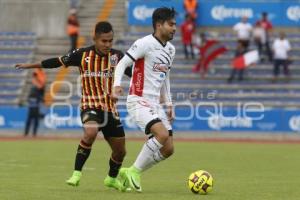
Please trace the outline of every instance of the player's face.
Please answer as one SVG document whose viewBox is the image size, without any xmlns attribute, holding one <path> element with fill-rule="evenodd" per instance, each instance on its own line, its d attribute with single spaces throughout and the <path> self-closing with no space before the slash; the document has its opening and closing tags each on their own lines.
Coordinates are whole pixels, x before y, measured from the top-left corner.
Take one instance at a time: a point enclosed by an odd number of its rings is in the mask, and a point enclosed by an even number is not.
<svg viewBox="0 0 300 200">
<path fill-rule="evenodd" d="M 171 19 L 166 21 L 165 21 L 160 28 L 161 34 L 167 41 L 172 40 L 176 31 L 176 23 L 175 19 Z"/>
<path fill-rule="evenodd" d="M 108 33 L 95 34 L 97 35 L 94 38 L 95 46 L 98 51 L 104 54 L 108 54 L 110 51 L 112 47 L 113 43 L 113 31 L 112 31 Z"/>
</svg>

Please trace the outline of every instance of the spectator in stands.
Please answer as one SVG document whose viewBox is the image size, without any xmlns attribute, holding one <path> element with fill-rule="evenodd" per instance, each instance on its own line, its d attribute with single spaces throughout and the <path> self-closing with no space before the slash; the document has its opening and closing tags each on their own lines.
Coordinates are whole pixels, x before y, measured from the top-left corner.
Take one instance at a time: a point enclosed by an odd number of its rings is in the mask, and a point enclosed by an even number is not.
<svg viewBox="0 0 300 200">
<path fill-rule="evenodd" d="M 231 83 L 234 79 L 236 74 L 238 73 L 238 80 L 241 81 L 243 80 L 244 68 L 237 68 L 233 67 L 229 78 L 227 80 L 228 83 Z M 235 54 L 235 58 L 240 56 L 246 53 L 246 50 L 243 43 L 242 42 L 238 42 L 237 45 L 236 53 Z"/>
<path fill-rule="evenodd" d="M 45 72 L 41 69 L 37 69 L 33 72 L 32 83 L 32 87 L 31 87 L 28 99 L 28 105 L 29 109 L 25 127 L 24 136 L 26 136 L 29 134 L 29 130 L 31 126 L 31 125 L 33 121 L 33 134 L 34 138 L 37 134 L 37 132 L 39 125 L 39 121 L 42 116 L 40 112 L 40 106 L 44 99 L 44 94 L 46 82 L 46 76 Z"/>
<path fill-rule="evenodd" d="M 79 34 L 79 22 L 77 17 L 77 13 L 76 9 L 71 9 L 70 12 L 70 14 L 68 18 L 67 25 L 67 33 L 70 39 L 71 45 L 70 51 L 72 51 L 77 48 L 77 42 Z"/>
<path fill-rule="evenodd" d="M 185 59 L 188 59 L 189 55 L 190 52 L 192 59 L 194 59 L 194 53 L 192 40 L 194 31 L 195 31 L 195 23 L 194 23 L 190 14 L 186 14 L 184 23 L 181 26 L 181 34 L 182 42 L 184 47 Z M 189 46 L 189 51 L 188 49 Z"/>
<path fill-rule="evenodd" d="M 184 7 L 186 14 L 189 14 L 194 22 L 195 22 L 195 21 L 197 18 L 197 13 L 198 1 L 196 0 L 184 0 Z"/>
<path fill-rule="evenodd" d="M 274 43 L 273 41 L 272 49 L 274 53 L 274 69 L 273 74 L 274 76 L 272 81 L 275 82 L 276 82 L 280 71 L 280 66 L 283 66 L 284 68 L 284 73 L 287 78 L 288 81 L 289 77 L 289 71 L 288 66 L 289 64 L 288 53 L 291 49 L 291 46 L 288 40 L 286 39 L 285 34 L 286 33 L 281 32 L 279 38 L 275 39 Z"/>
<path fill-rule="evenodd" d="M 255 26 L 253 30 L 253 38 L 259 52 L 259 55 L 262 62 L 262 48 L 266 41 L 266 35 L 265 31 L 261 26 L 260 24 L 255 24 Z"/>
<path fill-rule="evenodd" d="M 266 39 L 264 44 L 263 44 L 265 47 L 266 52 L 270 62 L 274 59 L 273 58 L 272 51 L 271 51 L 269 43 L 271 34 L 272 27 L 273 27 L 271 23 L 268 19 L 268 13 L 264 12 L 262 13 L 262 17 L 258 22 L 257 20 L 256 25 L 260 25 L 265 31 L 265 33 Z"/>
<path fill-rule="evenodd" d="M 237 39 L 238 43 L 242 44 L 243 45 L 245 50 L 248 50 L 250 40 L 252 31 L 252 25 L 248 22 L 248 18 L 244 16 L 243 18 L 242 16 L 241 22 L 240 22 L 235 25 L 234 25 L 233 29 L 237 34 Z"/>
</svg>

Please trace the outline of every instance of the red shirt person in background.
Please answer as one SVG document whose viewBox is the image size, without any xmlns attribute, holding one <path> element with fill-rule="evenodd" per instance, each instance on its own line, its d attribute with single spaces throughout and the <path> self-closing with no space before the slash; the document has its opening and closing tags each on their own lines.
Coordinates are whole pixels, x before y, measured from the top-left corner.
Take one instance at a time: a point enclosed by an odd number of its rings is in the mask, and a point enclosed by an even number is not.
<svg viewBox="0 0 300 200">
<path fill-rule="evenodd" d="M 266 42 L 264 44 L 267 56 L 268 56 L 270 63 L 273 59 L 273 57 L 271 49 L 269 44 L 270 34 L 273 27 L 271 22 L 268 19 L 268 13 L 264 12 L 262 13 L 262 17 L 258 22 L 257 20 L 256 25 L 259 25 L 261 27 L 265 30 Z M 262 60 L 263 62 L 263 59 Z"/>
<path fill-rule="evenodd" d="M 189 55 L 190 52 L 192 59 L 194 59 L 193 43 L 192 42 L 193 34 L 195 31 L 195 24 L 191 16 L 192 15 L 186 14 L 184 23 L 181 26 L 181 35 L 182 41 L 184 48 L 185 58 L 188 59 Z M 190 50 L 188 52 L 188 48 L 189 46 Z"/>
</svg>

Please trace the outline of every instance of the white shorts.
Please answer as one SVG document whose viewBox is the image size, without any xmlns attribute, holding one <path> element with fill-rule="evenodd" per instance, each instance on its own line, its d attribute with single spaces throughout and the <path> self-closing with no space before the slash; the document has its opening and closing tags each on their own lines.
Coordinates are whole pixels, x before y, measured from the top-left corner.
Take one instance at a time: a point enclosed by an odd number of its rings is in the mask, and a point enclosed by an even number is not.
<svg viewBox="0 0 300 200">
<path fill-rule="evenodd" d="M 171 124 L 168 120 L 167 116 L 164 109 L 163 109 L 162 105 L 154 103 L 143 98 L 139 98 L 139 99 L 140 100 L 127 102 L 127 109 L 131 119 L 136 123 L 139 128 L 147 134 L 151 133 L 150 132 L 151 125 L 152 125 L 156 122 L 161 121 L 167 130 L 172 130 Z"/>
</svg>

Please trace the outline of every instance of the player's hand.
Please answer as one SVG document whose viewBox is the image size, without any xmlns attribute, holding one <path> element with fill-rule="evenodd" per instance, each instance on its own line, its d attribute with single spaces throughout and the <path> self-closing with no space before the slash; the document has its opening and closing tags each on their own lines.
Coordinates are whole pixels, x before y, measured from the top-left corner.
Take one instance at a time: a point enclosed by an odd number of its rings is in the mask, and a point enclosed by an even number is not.
<svg viewBox="0 0 300 200">
<path fill-rule="evenodd" d="M 171 123 L 174 121 L 175 117 L 175 112 L 173 106 L 167 106 L 166 112 L 168 119 L 170 122 Z"/>
<path fill-rule="evenodd" d="M 17 63 L 15 66 L 16 69 L 26 69 L 31 68 L 31 65 L 30 64 L 22 63 Z"/>
<path fill-rule="evenodd" d="M 117 101 L 119 97 L 123 94 L 123 88 L 120 86 L 117 86 L 113 87 L 112 95 L 112 99 L 115 101 Z"/>
</svg>

